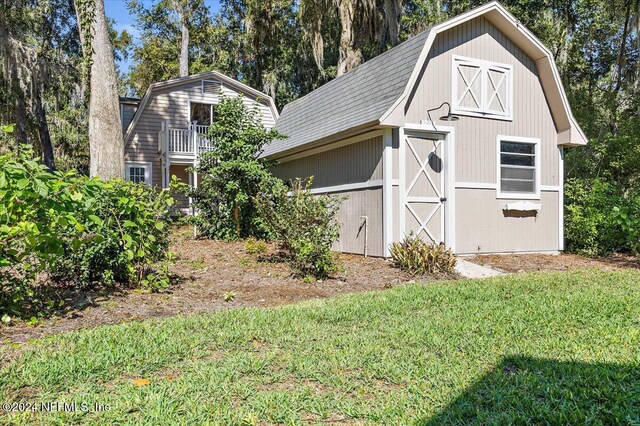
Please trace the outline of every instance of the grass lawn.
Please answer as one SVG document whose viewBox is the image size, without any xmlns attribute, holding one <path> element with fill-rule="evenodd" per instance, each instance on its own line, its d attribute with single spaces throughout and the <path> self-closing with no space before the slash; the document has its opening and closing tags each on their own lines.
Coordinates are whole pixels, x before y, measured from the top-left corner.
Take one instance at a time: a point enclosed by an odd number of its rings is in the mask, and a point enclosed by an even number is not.
<svg viewBox="0 0 640 426">
<path fill-rule="evenodd" d="M 47 401 L 110 404 L 111 411 L 0 414 L 0 423 L 196 424 L 327 423 L 507 424 L 512 423 L 559 424 L 640 424 L 640 271 L 603 272 L 592 270 L 559 273 L 513 275 L 484 280 L 428 283 L 268 309 L 241 309 L 209 314 L 126 324 L 61 335 L 42 340 L 0 371 L 0 401 Z M 137 387 L 135 379 L 149 379 L 149 384 Z"/>
</svg>

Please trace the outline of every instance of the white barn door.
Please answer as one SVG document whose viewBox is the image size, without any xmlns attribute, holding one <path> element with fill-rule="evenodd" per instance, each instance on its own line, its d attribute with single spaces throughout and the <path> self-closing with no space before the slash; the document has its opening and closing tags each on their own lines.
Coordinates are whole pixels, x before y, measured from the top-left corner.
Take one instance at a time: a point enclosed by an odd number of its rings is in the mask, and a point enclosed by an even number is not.
<svg viewBox="0 0 640 426">
<path fill-rule="evenodd" d="M 401 205 L 401 222 L 404 235 L 415 234 L 426 242 L 435 243 L 445 242 L 445 225 L 446 180 L 445 135 L 440 133 L 411 131 L 406 130 L 401 140 L 400 152 L 401 160 L 400 175 Z"/>
</svg>

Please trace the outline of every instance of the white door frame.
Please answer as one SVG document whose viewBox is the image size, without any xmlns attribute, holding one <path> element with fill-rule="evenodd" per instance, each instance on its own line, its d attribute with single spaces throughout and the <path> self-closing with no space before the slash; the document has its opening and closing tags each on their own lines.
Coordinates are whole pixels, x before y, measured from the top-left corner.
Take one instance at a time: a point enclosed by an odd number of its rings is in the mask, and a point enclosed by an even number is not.
<svg viewBox="0 0 640 426">
<path fill-rule="evenodd" d="M 440 134 L 444 136 L 443 144 L 444 162 L 444 184 L 443 189 L 446 200 L 443 205 L 444 211 L 444 243 L 448 247 L 455 253 L 455 176 L 455 127 L 427 124 L 405 123 L 405 126 L 399 128 L 399 202 L 399 213 L 400 240 L 406 236 L 405 212 L 407 199 L 406 190 L 407 183 L 405 174 L 406 160 L 406 154 L 405 131 L 414 132 L 422 132 L 434 134 Z"/>
</svg>

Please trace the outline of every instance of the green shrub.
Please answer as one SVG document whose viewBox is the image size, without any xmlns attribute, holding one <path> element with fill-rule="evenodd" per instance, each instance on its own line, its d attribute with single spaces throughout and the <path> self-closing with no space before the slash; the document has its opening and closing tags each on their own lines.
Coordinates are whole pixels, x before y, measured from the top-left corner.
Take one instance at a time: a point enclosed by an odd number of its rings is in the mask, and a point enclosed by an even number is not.
<svg viewBox="0 0 640 426">
<path fill-rule="evenodd" d="M 24 311 L 27 305 L 41 302 L 33 284 L 37 275 L 76 285 L 118 281 L 139 285 L 150 272 L 149 266 L 165 257 L 168 246 L 167 228 L 165 224 L 171 199 L 165 192 L 157 193 L 147 186 L 117 180 L 109 182 L 79 176 L 71 172 L 49 173 L 45 167 L 34 160 L 32 151 L 25 149 L 16 154 L 10 153 L 0 156 L 0 312 L 16 314 Z"/>
<path fill-rule="evenodd" d="M 336 218 L 342 199 L 334 196 L 314 195 L 309 191 L 310 180 L 304 187 L 300 180 L 293 182 L 290 194 L 284 187 L 272 197 L 260 196 L 257 200 L 258 209 L 262 218 L 274 235 L 281 242 L 281 247 L 289 253 L 289 258 L 293 268 L 303 276 L 310 275 L 317 277 L 323 277 L 338 269 L 335 253 L 332 252 L 332 245 L 338 239 L 340 226 Z"/>
<path fill-rule="evenodd" d="M 588 180 L 569 179 L 565 184 L 565 236 L 567 244 L 567 250 L 590 255 L 605 255 L 615 251 L 631 252 L 636 254 L 640 253 L 640 196 L 624 192 L 616 185 L 604 180 L 595 178 Z"/>
<path fill-rule="evenodd" d="M 253 255 L 257 255 L 266 253 L 268 247 L 266 242 L 262 240 L 259 240 L 253 237 L 251 237 L 246 240 L 245 245 L 245 250 L 248 254 Z"/>
<path fill-rule="evenodd" d="M 199 213 L 190 219 L 197 225 L 200 234 L 210 238 L 229 240 L 235 240 L 251 236 L 260 237 L 267 237 L 265 227 L 257 213 L 254 198 L 259 193 L 267 193 L 282 183 L 271 174 L 269 170 L 271 163 L 259 157 L 264 146 L 275 139 L 281 139 L 285 137 L 272 129 L 265 129 L 261 122 L 259 112 L 255 109 L 250 109 L 245 106 L 241 98 L 223 98 L 214 110 L 215 117 L 214 124 L 210 125 L 208 137 L 212 144 L 212 149 L 202 154 L 197 169 L 200 179 L 198 187 L 188 187 L 182 192 L 191 198 Z"/>
<path fill-rule="evenodd" d="M 405 237 L 403 241 L 399 243 L 393 243 L 390 249 L 391 256 L 394 266 L 413 274 L 430 274 L 435 272 L 448 273 L 453 273 L 455 269 L 456 259 L 450 249 L 447 249 L 443 243 L 437 244 L 431 244 L 427 243 L 417 236 L 412 233 Z"/>
<path fill-rule="evenodd" d="M 114 281 L 139 286 L 143 280 L 156 282 L 153 278 L 147 277 L 151 265 L 164 259 L 168 250 L 169 240 L 169 227 L 164 223 L 168 218 L 168 210 L 172 199 L 166 191 L 159 192 L 147 185 L 118 180 L 108 182 L 87 188 L 82 195 L 93 214 L 86 217 L 91 222 L 93 234 L 97 237 L 92 244 L 84 244 L 74 248 L 71 241 L 65 241 L 65 255 L 53 266 L 52 275 L 58 281 L 72 282 L 77 285 L 108 284 Z"/>
</svg>

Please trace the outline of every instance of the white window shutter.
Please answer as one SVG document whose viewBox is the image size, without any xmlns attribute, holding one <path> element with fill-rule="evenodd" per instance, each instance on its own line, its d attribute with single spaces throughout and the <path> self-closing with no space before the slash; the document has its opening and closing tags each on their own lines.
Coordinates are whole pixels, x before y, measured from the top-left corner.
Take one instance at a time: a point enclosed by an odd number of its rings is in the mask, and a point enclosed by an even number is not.
<svg viewBox="0 0 640 426">
<path fill-rule="evenodd" d="M 501 64 L 478 59 L 458 57 L 454 54 L 452 70 L 452 94 L 451 98 L 452 112 L 471 116 L 500 118 L 510 120 L 512 116 L 512 103 L 513 67 L 508 64 Z"/>
<path fill-rule="evenodd" d="M 510 74 L 508 69 L 497 67 L 488 67 L 486 75 L 485 112 L 503 115 L 507 115 L 510 107 L 509 104 L 509 90 L 508 92 Z"/>
<path fill-rule="evenodd" d="M 456 79 L 457 95 L 454 101 L 456 106 L 461 110 L 474 111 L 481 111 L 483 107 L 482 102 L 482 68 L 474 64 L 459 62 L 456 65 Z"/>
</svg>

